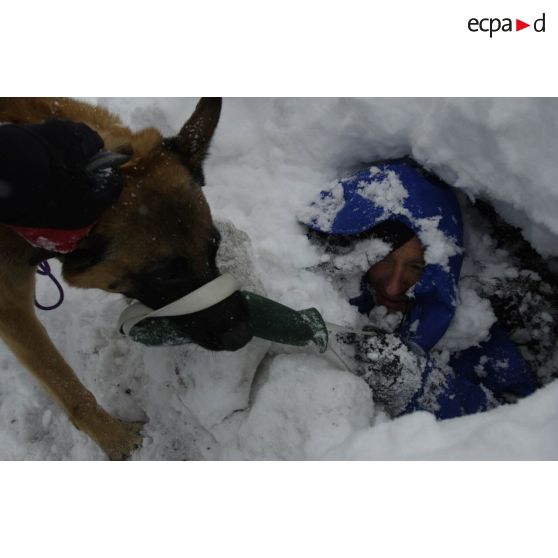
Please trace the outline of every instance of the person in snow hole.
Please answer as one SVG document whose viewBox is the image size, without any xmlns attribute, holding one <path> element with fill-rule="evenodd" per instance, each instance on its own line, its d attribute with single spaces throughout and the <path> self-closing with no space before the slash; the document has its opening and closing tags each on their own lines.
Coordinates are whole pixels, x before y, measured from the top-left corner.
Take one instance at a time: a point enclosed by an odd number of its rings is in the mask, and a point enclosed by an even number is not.
<svg viewBox="0 0 558 558">
<path fill-rule="evenodd" d="M 80 240 L 88 234 L 104 210 L 114 202 L 121 192 L 123 179 L 119 171 L 106 164 L 93 164 L 108 153 L 101 151 L 104 143 L 100 136 L 84 124 L 58 119 L 52 119 L 40 124 L 0 124 L 0 222 L 22 237 L 30 244 L 40 249 L 42 259 L 73 251 Z M 117 156 L 119 163 L 123 162 L 124 156 Z"/>
<path fill-rule="evenodd" d="M 327 265 L 340 268 L 347 259 L 355 263 L 361 256 L 365 263 L 360 272 L 360 293 L 349 301 L 374 326 L 372 335 L 361 332 L 337 335 L 338 346 L 346 355 L 350 351 L 355 370 L 371 387 L 374 400 L 393 417 L 420 410 L 431 412 L 440 420 L 481 412 L 528 395 L 536 389 L 535 380 L 521 354 L 496 321 L 483 339 L 471 347 L 452 352 L 443 349 L 443 339 L 454 317 L 459 298 L 458 285 L 463 257 L 463 230 L 460 206 L 451 188 L 408 157 L 379 163 L 336 182 L 333 188 L 321 192 L 316 200 L 299 214 L 299 221 L 309 228 L 309 237 L 331 257 Z"/>
</svg>

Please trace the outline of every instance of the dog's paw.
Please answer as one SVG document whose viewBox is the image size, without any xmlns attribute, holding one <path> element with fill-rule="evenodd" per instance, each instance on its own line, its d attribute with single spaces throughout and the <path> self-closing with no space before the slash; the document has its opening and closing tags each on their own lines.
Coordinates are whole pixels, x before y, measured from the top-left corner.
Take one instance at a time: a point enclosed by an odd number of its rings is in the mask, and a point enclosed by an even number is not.
<svg viewBox="0 0 558 558">
<path fill-rule="evenodd" d="M 141 431 L 145 423 L 141 422 L 132 422 L 118 421 L 115 427 L 111 432 L 110 436 L 100 444 L 102 448 L 110 460 L 127 460 L 133 452 L 141 448 L 143 441 L 143 437 Z"/>
</svg>

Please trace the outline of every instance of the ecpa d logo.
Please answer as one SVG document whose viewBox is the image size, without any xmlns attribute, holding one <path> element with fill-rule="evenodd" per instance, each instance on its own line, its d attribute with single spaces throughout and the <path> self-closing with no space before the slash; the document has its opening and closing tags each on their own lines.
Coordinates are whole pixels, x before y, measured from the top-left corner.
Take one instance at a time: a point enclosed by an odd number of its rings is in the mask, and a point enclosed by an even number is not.
<svg viewBox="0 0 558 558">
<path fill-rule="evenodd" d="M 532 25 L 516 18 L 515 21 L 515 30 L 512 22 L 512 18 L 480 18 L 482 19 L 472 18 L 468 22 L 468 29 L 472 32 L 488 32 L 491 39 L 495 32 L 507 32 L 520 31 L 529 27 Z M 545 13 L 543 13 L 541 17 L 535 20 L 532 26 L 535 32 L 545 32 Z"/>
</svg>

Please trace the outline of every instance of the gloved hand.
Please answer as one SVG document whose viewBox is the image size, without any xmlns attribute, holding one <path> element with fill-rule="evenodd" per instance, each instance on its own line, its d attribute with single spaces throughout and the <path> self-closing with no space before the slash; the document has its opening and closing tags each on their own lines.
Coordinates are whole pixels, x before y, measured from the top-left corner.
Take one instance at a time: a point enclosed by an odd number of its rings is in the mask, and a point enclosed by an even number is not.
<svg viewBox="0 0 558 558">
<path fill-rule="evenodd" d="M 357 374 L 363 378 L 371 388 L 374 401 L 383 405 L 386 411 L 393 417 L 397 416 L 404 412 L 410 401 L 421 387 L 422 375 L 426 361 L 425 357 L 415 354 L 396 334 L 388 333 L 377 333 L 373 335 L 361 334 L 357 336 L 355 347 L 355 360 L 357 364 Z"/>
<path fill-rule="evenodd" d="M 84 124 L 54 119 L 41 124 L 20 125 L 8 124 L 0 126 L 0 222 L 10 226 L 32 244 L 57 251 L 57 242 L 60 238 L 60 231 L 74 231 L 73 241 L 82 233 L 86 234 L 105 209 L 114 202 L 122 190 L 123 178 L 118 168 L 96 168 L 89 163 L 100 155 L 104 143 L 100 136 Z M 27 229 L 40 229 L 42 243 L 37 243 L 37 235 L 30 233 Z M 124 156 L 119 162 L 126 161 Z"/>
</svg>

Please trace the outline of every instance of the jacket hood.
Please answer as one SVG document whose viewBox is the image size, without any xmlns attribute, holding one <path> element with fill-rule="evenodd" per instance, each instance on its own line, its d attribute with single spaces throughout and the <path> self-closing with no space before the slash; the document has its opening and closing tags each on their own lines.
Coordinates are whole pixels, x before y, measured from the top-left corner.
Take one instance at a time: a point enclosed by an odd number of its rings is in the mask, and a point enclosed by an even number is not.
<svg viewBox="0 0 558 558">
<path fill-rule="evenodd" d="M 428 172 L 409 157 L 377 163 L 350 176 L 337 181 L 328 189 L 321 192 L 317 198 L 298 215 L 300 221 L 314 231 L 335 236 L 355 236 L 366 232 L 382 222 L 393 220 L 400 221 L 413 230 L 425 249 L 425 267 L 421 278 L 408 294 L 415 302 L 401 329 L 402 335 L 428 352 L 446 332 L 455 313 L 457 288 L 463 257 L 463 231 L 461 211 L 453 190 L 436 176 Z M 366 281 L 362 280 L 362 295 L 350 301 L 363 313 L 369 313 L 374 303 Z"/>
</svg>

